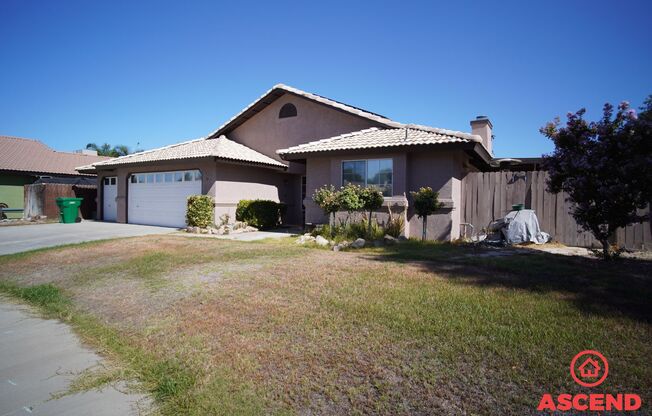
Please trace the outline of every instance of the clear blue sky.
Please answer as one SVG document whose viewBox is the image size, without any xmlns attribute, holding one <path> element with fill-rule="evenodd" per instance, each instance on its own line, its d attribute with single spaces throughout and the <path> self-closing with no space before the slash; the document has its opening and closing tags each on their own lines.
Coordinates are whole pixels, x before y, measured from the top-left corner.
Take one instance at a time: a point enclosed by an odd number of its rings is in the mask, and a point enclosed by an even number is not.
<svg viewBox="0 0 652 416">
<path fill-rule="evenodd" d="M 470 118 L 486 113 L 494 123 L 496 156 L 536 156 L 553 149 L 537 128 L 555 116 L 586 106 L 591 117 L 596 117 L 603 103 L 629 100 L 637 107 L 652 89 L 652 1 L 431 2 L 302 2 L 132 1 L 59 1 L 1 0 L 0 13 L 0 134 L 36 138 L 59 150 L 75 150 L 92 141 L 152 148 L 208 134 L 276 83 L 280 82 L 376 112 L 400 121 L 468 131 Z"/>
</svg>

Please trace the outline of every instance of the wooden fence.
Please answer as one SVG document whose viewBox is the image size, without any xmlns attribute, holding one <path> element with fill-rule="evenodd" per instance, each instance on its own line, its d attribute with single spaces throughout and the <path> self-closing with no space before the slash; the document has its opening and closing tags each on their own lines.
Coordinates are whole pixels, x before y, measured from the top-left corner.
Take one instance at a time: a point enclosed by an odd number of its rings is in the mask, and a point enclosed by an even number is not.
<svg viewBox="0 0 652 416">
<path fill-rule="evenodd" d="M 80 216 L 85 219 L 94 219 L 96 215 L 96 203 L 97 191 L 95 185 L 81 185 L 48 183 L 36 184 L 24 185 L 24 217 L 27 218 L 38 216 L 47 216 L 48 218 L 55 219 L 59 217 L 59 209 L 56 203 L 56 197 L 79 197 L 84 198 L 80 207 Z"/>
<path fill-rule="evenodd" d="M 570 246 L 599 247 L 600 245 L 590 233 L 582 231 L 570 214 L 571 204 L 567 202 L 565 193 L 553 194 L 546 191 L 546 179 L 547 175 L 545 171 L 534 171 L 520 172 L 503 171 L 499 172 L 477 172 L 468 174 L 462 182 L 462 222 L 473 224 L 476 230 L 486 226 L 492 221 L 505 216 L 511 209 L 512 204 L 525 203 L 525 208 L 535 210 L 542 230 L 551 234 L 554 240 Z M 652 249 L 652 237 L 650 221 L 640 224 L 636 224 L 618 230 L 614 242 L 620 246 L 635 250 Z"/>
</svg>

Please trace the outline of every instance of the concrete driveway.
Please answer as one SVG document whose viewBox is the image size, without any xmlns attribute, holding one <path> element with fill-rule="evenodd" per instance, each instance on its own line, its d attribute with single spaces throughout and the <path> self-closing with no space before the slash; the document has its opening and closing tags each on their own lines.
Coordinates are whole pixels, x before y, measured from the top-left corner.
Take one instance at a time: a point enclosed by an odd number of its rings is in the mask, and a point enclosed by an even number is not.
<svg viewBox="0 0 652 416">
<path fill-rule="evenodd" d="M 174 228 L 89 221 L 85 221 L 74 224 L 62 224 L 58 223 L 12 226 L 0 226 L 0 255 L 10 254 L 42 248 L 74 243 L 105 239 L 170 233 L 177 230 Z"/>
</svg>

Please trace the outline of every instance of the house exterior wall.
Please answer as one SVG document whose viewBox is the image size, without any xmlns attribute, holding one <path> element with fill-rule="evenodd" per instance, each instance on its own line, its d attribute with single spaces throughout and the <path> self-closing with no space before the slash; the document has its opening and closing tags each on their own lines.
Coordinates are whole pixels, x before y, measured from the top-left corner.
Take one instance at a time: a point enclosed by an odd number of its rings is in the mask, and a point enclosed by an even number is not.
<svg viewBox="0 0 652 416">
<path fill-rule="evenodd" d="M 376 216 L 381 223 L 387 220 L 387 205 L 391 206 L 394 214 L 405 211 L 406 226 L 404 233 L 407 237 L 421 237 L 422 223 L 410 205 L 411 199 L 409 193 L 422 187 L 429 186 L 439 193 L 439 197 L 446 207 L 428 218 L 428 238 L 449 241 L 459 237 L 462 176 L 464 175 L 463 163 L 466 158 L 460 150 L 440 151 L 436 149 L 431 150 L 397 153 L 358 153 L 346 155 L 311 157 L 306 160 L 307 195 L 304 204 L 306 208 L 306 222 L 314 224 L 327 223 L 328 219 L 312 200 L 313 191 L 321 186 L 331 184 L 338 188 L 342 185 L 341 170 L 341 161 L 386 158 L 393 158 L 393 196 L 385 198 L 385 203 Z"/>
<path fill-rule="evenodd" d="M 250 166 L 222 163 L 218 162 L 216 170 L 215 195 L 215 211 L 216 221 L 222 214 L 229 214 L 231 221 L 235 220 L 235 212 L 238 201 L 245 199 L 264 199 L 287 204 L 287 210 L 284 220 L 287 224 L 302 224 L 301 195 L 301 176 L 265 168 Z"/>
<path fill-rule="evenodd" d="M 231 217 L 231 221 L 235 221 L 235 208 L 238 202 L 243 199 L 268 199 L 287 204 L 286 223 L 301 224 L 300 184 L 301 176 L 288 174 L 284 172 L 266 168 L 222 162 L 217 162 L 210 158 L 200 159 L 172 162 L 159 162 L 147 165 L 118 167 L 110 170 L 102 170 L 98 172 L 98 196 L 97 201 L 98 219 L 103 219 L 103 178 L 108 177 L 117 177 L 117 222 L 122 223 L 128 222 L 127 214 L 128 186 L 130 175 L 140 173 L 199 169 L 202 174 L 202 194 L 209 195 L 215 199 L 215 221 L 218 222 L 221 215 L 227 212 Z"/>
<path fill-rule="evenodd" d="M 461 151 L 451 151 L 441 152 L 435 150 L 427 152 L 409 153 L 408 174 L 410 191 L 416 191 L 420 188 L 428 186 L 439 193 L 439 200 L 444 203 L 444 208 L 433 215 L 429 216 L 427 222 L 427 237 L 430 239 L 450 241 L 459 237 L 461 202 L 461 180 L 463 176 L 463 157 Z M 419 237 L 422 233 L 422 219 L 417 216 L 412 207 L 408 208 L 409 236 Z"/>
<path fill-rule="evenodd" d="M 372 121 L 343 112 L 337 110 L 292 94 L 285 94 L 277 99 L 254 116 L 228 134 L 229 138 L 282 162 L 275 150 L 281 149 L 315 140 L 331 137 L 360 130 L 379 125 Z M 293 103 L 297 109 L 297 116 L 283 119 L 278 118 L 281 107 L 287 103 Z M 305 172 L 305 165 L 291 162 L 289 172 L 301 174 Z"/>
</svg>

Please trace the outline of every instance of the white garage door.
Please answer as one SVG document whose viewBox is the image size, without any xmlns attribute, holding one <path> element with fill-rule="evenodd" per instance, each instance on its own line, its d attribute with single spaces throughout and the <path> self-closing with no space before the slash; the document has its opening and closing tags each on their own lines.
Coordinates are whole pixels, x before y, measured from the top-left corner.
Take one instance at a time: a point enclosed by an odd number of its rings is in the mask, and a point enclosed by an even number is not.
<svg viewBox="0 0 652 416">
<path fill-rule="evenodd" d="M 175 227 L 185 227 L 187 196 L 201 194 L 202 189 L 201 174 L 197 169 L 187 171 L 157 172 L 134 174 L 130 177 L 128 195 L 128 222 L 136 224 L 157 225 Z"/>
</svg>

